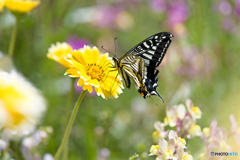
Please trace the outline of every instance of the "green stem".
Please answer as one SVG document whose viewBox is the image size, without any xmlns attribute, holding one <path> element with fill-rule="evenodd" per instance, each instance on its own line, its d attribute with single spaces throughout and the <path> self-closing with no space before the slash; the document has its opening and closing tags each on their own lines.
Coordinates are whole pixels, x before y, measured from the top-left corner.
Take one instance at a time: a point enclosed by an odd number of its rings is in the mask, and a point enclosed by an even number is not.
<svg viewBox="0 0 240 160">
<path fill-rule="evenodd" d="M 66 109 L 66 114 L 65 127 L 64 129 L 66 130 L 69 118 L 69 116 L 71 105 L 73 95 L 74 91 L 74 87 L 75 79 L 73 78 L 71 78 L 71 87 L 69 95 L 67 104 Z M 68 158 L 68 141 L 67 141 L 64 148 L 63 153 L 63 160 L 67 160 Z"/>
<path fill-rule="evenodd" d="M 71 130 L 74 120 L 78 110 L 80 104 L 86 92 L 86 90 L 84 90 L 80 95 L 75 105 L 69 121 L 68 124 L 67 128 L 64 135 L 63 139 L 60 146 L 59 147 L 57 152 L 54 158 L 54 160 L 57 160 L 59 157 L 66 143 L 69 136 L 69 134 Z"/>
<path fill-rule="evenodd" d="M 15 44 L 16 39 L 17 31 L 19 20 L 19 19 L 16 15 L 16 20 L 13 30 L 10 43 L 8 55 L 11 57 L 13 56 Z"/>
</svg>

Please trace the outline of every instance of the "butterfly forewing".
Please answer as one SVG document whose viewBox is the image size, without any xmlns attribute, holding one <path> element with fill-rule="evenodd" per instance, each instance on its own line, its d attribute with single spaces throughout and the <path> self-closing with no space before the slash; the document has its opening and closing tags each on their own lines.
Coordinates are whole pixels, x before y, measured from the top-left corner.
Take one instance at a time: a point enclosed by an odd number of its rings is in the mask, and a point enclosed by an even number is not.
<svg viewBox="0 0 240 160">
<path fill-rule="evenodd" d="M 137 45 L 125 54 L 126 55 L 135 55 L 141 57 L 145 62 L 145 64 L 147 67 L 154 68 L 158 67 L 164 57 L 165 54 L 168 48 L 171 43 L 171 39 L 173 36 L 173 34 L 166 32 L 161 32 L 149 37 Z"/>
</svg>

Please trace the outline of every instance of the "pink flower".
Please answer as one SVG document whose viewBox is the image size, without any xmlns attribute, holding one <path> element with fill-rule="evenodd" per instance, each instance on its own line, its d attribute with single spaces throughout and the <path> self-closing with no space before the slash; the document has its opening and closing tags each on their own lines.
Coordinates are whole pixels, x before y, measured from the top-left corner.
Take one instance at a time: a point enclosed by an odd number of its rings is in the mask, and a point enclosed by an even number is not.
<svg viewBox="0 0 240 160">
<path fill-rule="evenodd" d="M 239 143 L 240 145 L 240 127 L 238 127 L 237 123 L 234 117 L 235 116 L 231 114 L 229 118 L 230 118 L 231 126 L 231 130 L 229 134 L 230 136 L 233 135 L 238 145 Z"/>
<path fill-rule="evenodd" d="M 96 14 L 96 18 L 95 16 L 96 21 L 95 22 L 97 26 L 102 27 L 113 28 L 117 27 L 115 25 L 115 19 L 117 15 L 121 10 L 122 12 L 122 8 L 121 7 L 113 6 L 100 6 Z"/>
<path fill-rule="evenodd" d="M 89 45 L 90 44 L 88 40 L 89 39 L 79 38 L 76 36 L 70 36 L 67 41 L 67 43 L 73 48 L 71 49 L 76 49 L 77 50 L 84 47 L 84 45 Z"/>
<path fill-rule="evenodd" d="M 180 0 L 179 0 L 175 2 L 171 4 L 170 3 L 170 7 L 168 15 L 168 22 L 170 27 L 172 27 L 177 24 L 180 23 L 184 23 L 188 16 L 188 7 L 186 3 L 186 1 Z"/>
<path fill-rule="evenodd" d="M 240 0 L 235 0 L 235 2 L 236 6 L 235 11 L 239 19 L 240 19 Z"/>
<path fill-rule="evenodd" d="M 159 12 L 163 12 L 167 9 L 167 5 L 165 1 L 163 0 L 152 0 L 150 3 L 150 5 L 154 12 L 159 13 Z"/>
<path fill-rule="evenodd" d="M 230 14 L 232 9 L 231 6 L 228 1 L 224 0 L 222 1 L 218 4 L 218 8 L 219 12 L 220 12 L 225 15 L 229 15 Z"/>
</svg>

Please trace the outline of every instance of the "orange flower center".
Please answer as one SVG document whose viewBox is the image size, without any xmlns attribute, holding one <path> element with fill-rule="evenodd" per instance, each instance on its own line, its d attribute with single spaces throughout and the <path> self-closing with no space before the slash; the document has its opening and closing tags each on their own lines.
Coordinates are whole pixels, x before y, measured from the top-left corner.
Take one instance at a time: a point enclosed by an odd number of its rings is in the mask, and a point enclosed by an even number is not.
<svg viewBox="0 0 240 160">
<path fill-rule="evenodd" d="M 103 67 L 95 63 L 92 64 L 88 64 L 86 68 L 86 74 L 92 78 L 90 79 L 97 79 L 99 81 L 103 81 L 105 76 L 104 69 L 102 68 Z"/>
</svg>

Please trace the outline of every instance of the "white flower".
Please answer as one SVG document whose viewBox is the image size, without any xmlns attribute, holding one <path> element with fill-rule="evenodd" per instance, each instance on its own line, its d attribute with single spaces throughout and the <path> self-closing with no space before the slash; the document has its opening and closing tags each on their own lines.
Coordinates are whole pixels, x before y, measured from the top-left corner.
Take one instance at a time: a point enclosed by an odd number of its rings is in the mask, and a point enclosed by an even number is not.
<svg viewBox="0 0 240 160">
<path fill-rule="evenodd" d="M 189 99 L 186 100 L 186 105 L 189 113 L 190 113 L 194 120 L 195 119 L 200 119 L 202 115 L 202 113 L 200 109 L 198 108 L 200 107 L 194 106 L 193 102 Z"/>
<path fill-rule="evenodd" d="M 188 133 L 189 131 L 190 138 L 192 138 L 196 136 L 201 136 L 202 135 L 201 128 L 200 126 L 195 124 L 196 125 L 192 125 L 189 130 Z"/>
<path fill-rule="evenodd" d="M 184 150 L 186 147 L 186 141 L 183 139 L 179 137 L 178 136 L 176 131 L 171 130 L 168 135 L 169 142 L 168 140 L 168 142 L 164 139 L 160 139 L 158 144 L 156 148 L 156 146 L 152 146 L 150 151 L 153 151 L 151 152 L 152 154 L 150 155 L 157 155 L 159 160 L 167 160 L 169 159 L 174 160 L 181 159 L 186 155 L 186 151 L 185 153 Z"/>
<path fill-rule="evenodd" d="M 168 134 L 168 131 L 164 131 L 164 128 L 165 124 L 160 122 L 161 121 L 158 121 L 154 123 L 154 129 L 155 127 L 156 131 L 154 131 L 152 135 L 155 142 L 157 142 L 160 140 L 158 139 L 166 138 Z"/>
<path fill-rule="evenodd" d="M 177 122 L 178 121 L 182 120 L 185 116 L 186 114 L 186 110 L 183 104 L 178 104 L 180 105 L 176 105 L 171 107 L 167 107 L 166 112 L 167 117 L 164 118 L 164 122 L 165 124 L 171 126 L 169 127 L 173 127 L 176 126 Z"/>
<path fill-rule="evenodd" d="M 43 97 L 36 88 L 21 75 L 15 71 L 13 69 L 10 73 L 2 71 L 0 71 L 0 128 L 9 129 L 12 134 L 23 135 L 26 131 L 33 131 L 34 127 L 39 120 L 46 108 L 45 101 Z"/>
</svg>

